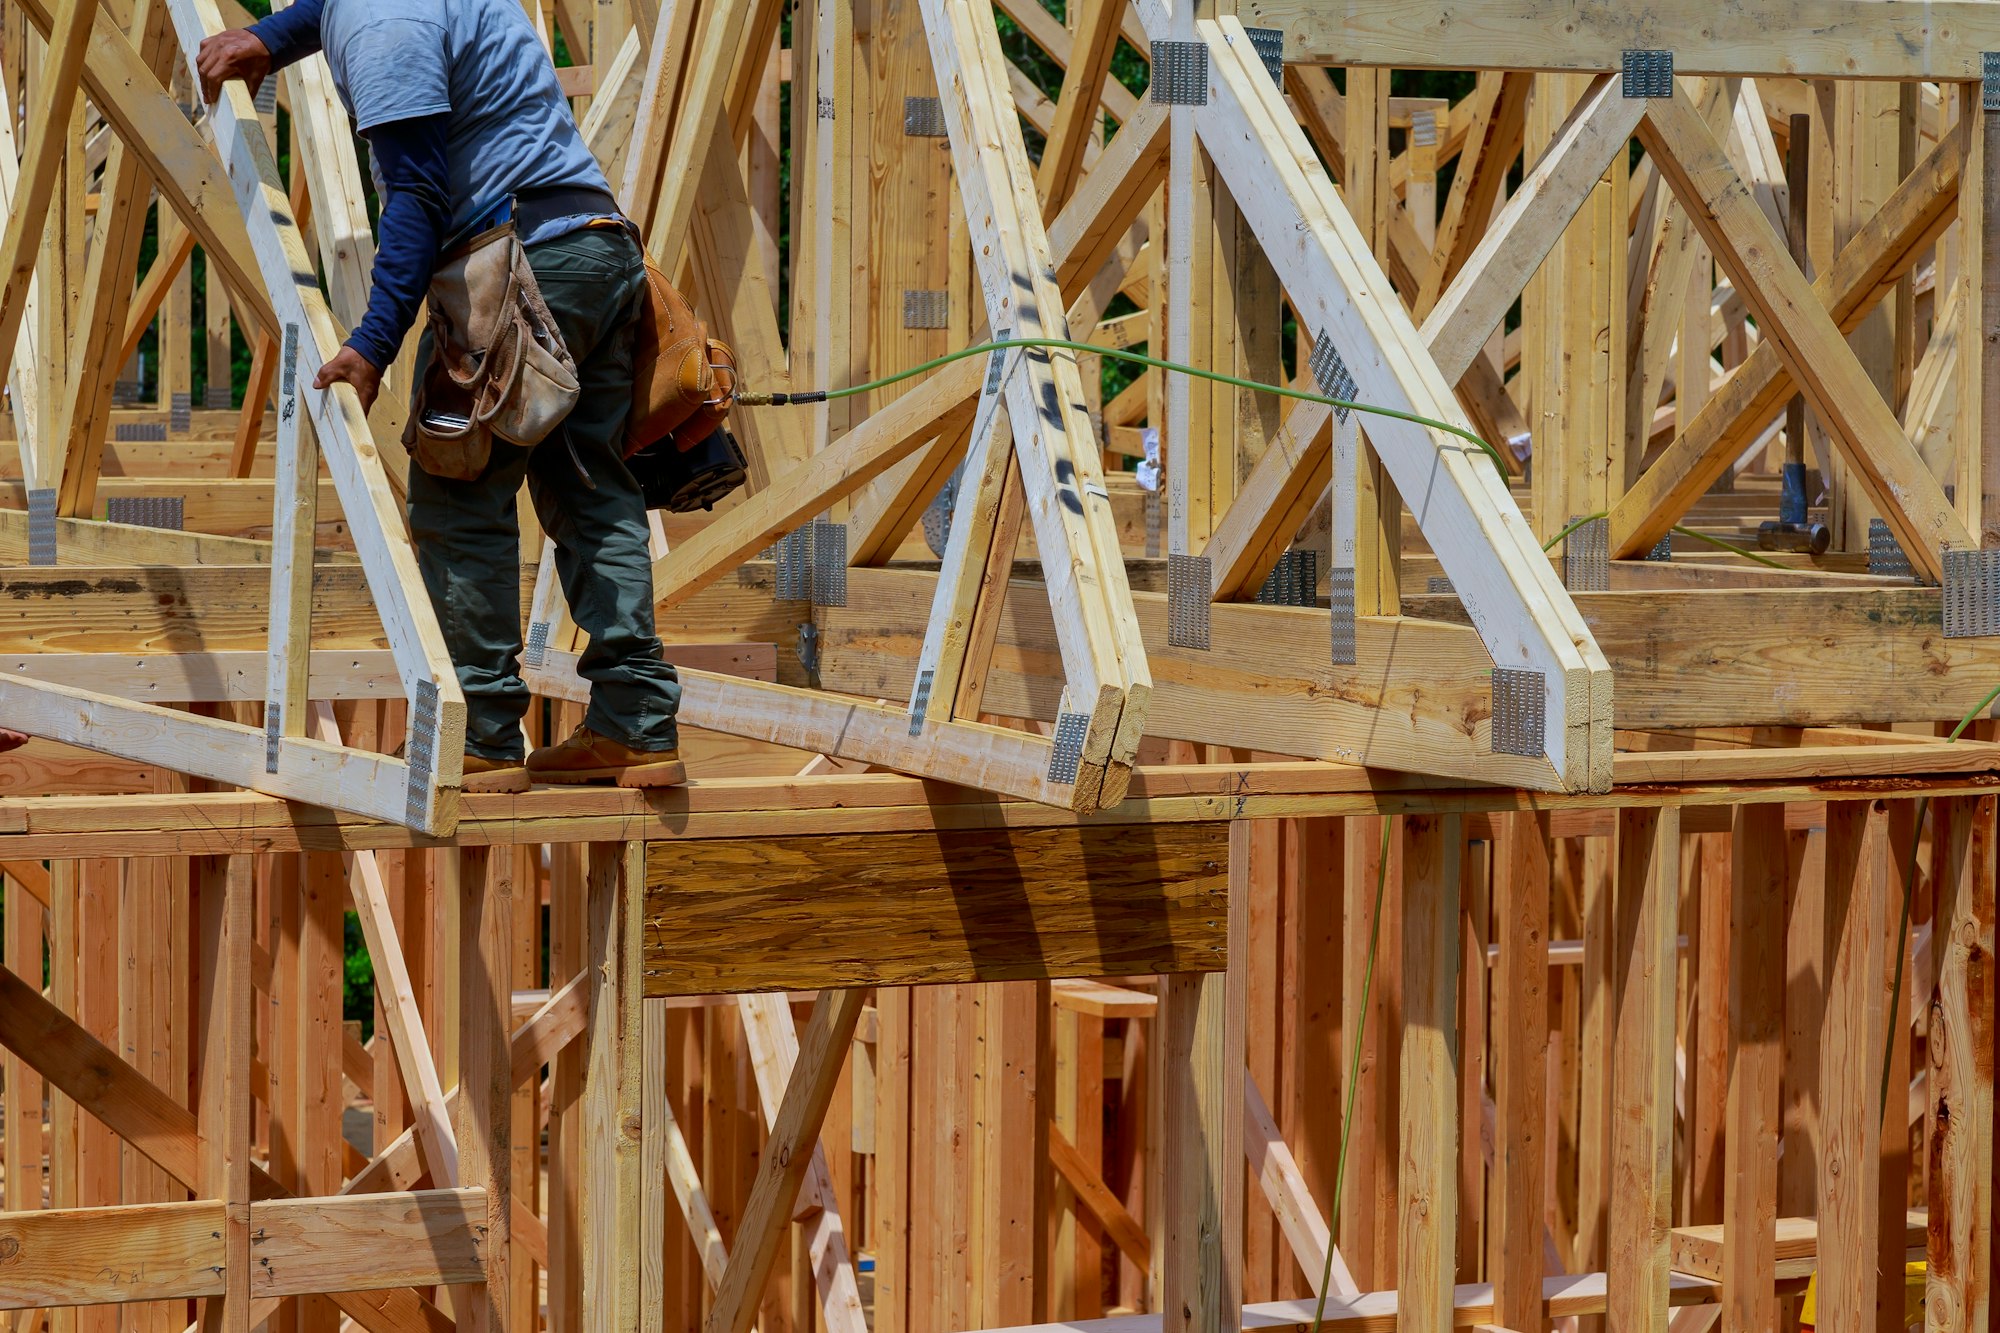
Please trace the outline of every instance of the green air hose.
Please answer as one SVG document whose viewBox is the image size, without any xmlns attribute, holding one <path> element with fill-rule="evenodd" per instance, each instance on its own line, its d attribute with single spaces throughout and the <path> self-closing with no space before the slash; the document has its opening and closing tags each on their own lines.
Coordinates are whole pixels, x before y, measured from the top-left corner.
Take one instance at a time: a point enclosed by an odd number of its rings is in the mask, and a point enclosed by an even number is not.
<svg viewBox="0 0 2000 1333">
<path fill-rule="evenodd" d="M 1083 354 L 1108 357 L 1277 396 L 1410 422 L 1462 438 L 1487 453 L 1505 479 L 1508 470 L 1499 450 L 1474 433 L 1453 424 L 1411 412 L 1332 397 L 1215 372 L 1130 351 L 1065 339 L 1024 338 L 989 341 L 941 356 L 891 376 L 843 388 L 796 393 L 738 393 L 733 401 L 742 406 L 781 406 L 832 401 L 887 387 L 970 357 L 1011 348 L 1037 348 L 1067 350 Z"/>
<path fill-rule="evenodd" d="M 1065 350 L 1088 355 L 1102 356 L 1216 382 L 1256 392 L 1414 423 L 1459 437 L 1480 449 L 1491 459 L 1504 480 L 1509 472 L 1500 451 L 1476 434 L 1451 423 L 1412 412 L 1323 395 L 1208 370 L 1139 353 L 1066 339 L 1025 338 L 989 341 L 946 354 L 890 376 L 842 388 L 791 393 L 736 393 L 734 403 L 745 407 L 802 405 L 834 401 L 891 386 L 968 358 L 1010 348 L 1035 348 Z M 1709 535 L 1676 525 L 1673 531 L 1719 547 L 1775 569 L 1786 569 L 1785 565 Z M 1584 523 L 1607 515 L 1600 512 L 1574 521 L 1542 548 L 1547 551 Z"/>
<path fill-rule="evenodd" d="M 1788 567 L 1779 562 L 1768 559 L 1748 549 L 1681 525 L 1675 525 L 1671 531 L 1705 542 L 1775 569 L 1784 570 Z M 1578 529 L 1589 522 L 1608 517 L 1606 512 L 1600 511 L 1573 520 L 1542 546 L 1543 551 L 1548 551 Z"/>
</svg>

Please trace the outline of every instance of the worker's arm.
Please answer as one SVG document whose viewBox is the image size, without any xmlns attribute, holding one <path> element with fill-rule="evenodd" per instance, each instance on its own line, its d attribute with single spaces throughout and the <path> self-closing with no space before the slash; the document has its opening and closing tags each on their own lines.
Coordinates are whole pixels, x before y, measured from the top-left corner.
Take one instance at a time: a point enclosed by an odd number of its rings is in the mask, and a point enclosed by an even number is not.
<svg viewBox="0 0 2000 1333">
<path fill-rule="evenodd" d="M 325 0 L 300 0 L 245 28 L 226 30 L 206 38 L 198 49 L 196 64 L 205 101 L 214 102 L 224 81 L 243 80 L 254 97 L 266 76 L 321 50 L 320 23 Z"/>
<path fill-rule="evenodd" d="M 316 386 L 323 388 L 337 380 L 353 383 L 366 405 L 371 404 L 383 369 L 395 358 L 424 298 L 450 224 L 450 209 L 447 164 L 447 114 L 435 114 L 377 125 L 366 135 L 385 197 L 368 309 L 341 353 L 324 367 Z"/>
<path fill-rule="evenodd" d="M 270 51 L 270 69 L 275 71 L 321 51 L 321 17 L 327 0 L 298 0 L 291 4 L 250 25 L 247 31 L 256 36 Z"/>
</svg>

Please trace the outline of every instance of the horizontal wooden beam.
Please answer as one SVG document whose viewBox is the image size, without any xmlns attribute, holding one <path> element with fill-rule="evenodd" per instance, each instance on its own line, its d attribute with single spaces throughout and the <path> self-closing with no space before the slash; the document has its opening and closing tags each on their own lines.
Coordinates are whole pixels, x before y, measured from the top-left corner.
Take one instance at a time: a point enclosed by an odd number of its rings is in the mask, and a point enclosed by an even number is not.
<svg viewBox="0 0 2000 1333">
<path fill-rule="evenodd" d="M 126 652 L 10 652 L 0 649 L 0 671 L 34 680 L 69 684 L 114 696 L 155 703 L 180 702 L 260 701 L 264 698 L 267 655 L 261 650 Z M 309 664 L 310 698 L 317 700 L 402 697 L 393 656 L 386 648 L 314 649 Z M 679 668 L 761 680 L 777 680 L 778 650 L 774 643 L 669 643 L 664 646 L 663 659 Z"/>
<path fill-rule="evenodd" d="M 485 1217 L 485 1192 L 479 1188 L 264 1201 L 251 1204 L 251 1293 L 260 1298 L 483 1281 L 478 1220 Z M 219 1200 L 0 1213 L 0 1309 L 10 1310 L 186 1299 L 218 1295 L 224 1290 L 223 1209 Z"/>
<path fill-rule="evenodd" d="M 1991 746 L 1933 742 L 1894 746 L 1683 751 L 1618 755 L 1610 793 L 1541 793 L 1498 785 L 1452 785 L 1432 776 L 1305 761 L 1140 767 L 1126 802 L 1092 815 L 892 773 L 697 780 L 669 792 L 608 788 L 546 788 L 521 795 L 476 795 L 463 798 L 464 819 L 449 840 L 417 834 L 401 825 L 246 792 L 126 796 L 0 798 L 0 859 L 160 856 L 598 841 L 757 838 L 819 834 L 1204 822 L 1240 818 L 1301 818 L 1455 811 L 1468 816 L 1542 808 L 1576 821 L 1574 836 L 1595 836 L 1605 811 L 1672 801 L 1684 805 L 1687 831 L 1728 831 L 1727 807 L 1751 803 L 1990 795 L 2000 792 L 2000 760 Z"/>
<path fill-rule="evenodd" d="M 1207 971 L 1220 970 L 1226 957 L 1226 823 L 984 830 L 652 844 L 648 850 L 644 977 L 646 996 Z"/>
<path fill-rule="evenodd" d="M 1210 610 L 1210 649 L 1179 648 L 1169 642 L 1167 597 L 1159 592 L 1132 593 L 1148 659 L 1154 664 L 1155 699 L 1148 726 L 1155 737 L 1201 740 L 1374 767 L 1420 771 L 1545 790 L 1561 786 L 1548 759 L 1493 754 L 1491 742 L 1491 658 L 1478 635 L 1464 626 L 1363 617 L 1356 621 L 1356 666 L 1329 665 L 1326 612 L 1218 602 Z M 851 570 L 848 607 L 822 609 L 821 680 L 830 688 L 873 697 L 901 697 L 908 692 L 936 575 L 910 570 Z M 988 712 L 1052 720 L 1062 684 L 1045 600 L 1035 584 L 1016 581 L 1010 590 L 986 688 Z"/>
<path fill-rule="evenodd" d="M 1772 0 L 1758 5 L 1716 5 L 1685 0 L 1641 6 L 1622 0 L 1482 0 L 1474 5 L 1432 0 L 1247 0 L 1242 13 L 1246 25 L 1283 29 L 1287 61 L 1408 68 L 1529 70 L 1598 73 L 1620 70 L 1627 49 L 1671 51 L 1674 74 L 1977 81 L 1981 76 L 1981 51 L 2000 50 L 2000 9 L 1982 0 Z"/>
<path fill-rule="evenodd" d="M 2000 680 L 2000 639 L 1943 637 L 1939 589 L 1874 587 L 1576 593 L 1571 598 L 1616 675 L 1612 717 L 1616 727 L 1837 726 L 1903 721 L 1956 721 Z M 1221 603 L 1212 607 L 1210 651 L 1177 648 L 1167 643 L 1165 597 L 1136 591 L 1134 600 L 1155 672 L 1153 735 L 1329 760 L 1535 786 L 1530 761 L 1490 754 L 1488 666 L 1458 598 L 1438 593 L 1405 597 L 1405 620 L 1359 618 L 1356 667 L 1327 664 L 1324 611 Z M 850 571 L 850 608 L 825 608 L 821 626 L 822 680 L 831 688 L 889 698 L 906 689 L 933 574 L 894 569 Z M 1008 716 L 1052 718 L 1059 687 L 1044 617 L 1030 584 L 1009 600 L 986 693 L 987 709 Z"/>
</svg>

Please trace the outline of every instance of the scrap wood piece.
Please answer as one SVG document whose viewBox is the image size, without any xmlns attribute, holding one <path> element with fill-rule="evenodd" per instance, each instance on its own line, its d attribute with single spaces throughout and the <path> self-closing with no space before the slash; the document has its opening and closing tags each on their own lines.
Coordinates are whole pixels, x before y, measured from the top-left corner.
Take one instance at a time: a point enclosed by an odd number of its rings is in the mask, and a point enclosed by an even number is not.
<svg viewBox="0 0 2000 1333">
<path fill-rule="evenodd" d="M 1666 179 L 1757 318 L 1768 345 L 1785 361 L 1873 502 L 1890 523 L 1915 567 L 1934 582 L 1942 576 L 1941 550 L 1975 545 L 1834 321 L 1800 271 L 1685 92 L 1677 86 L 1673 98 L 1652 100 L 1638 132 Z"/>
</svg>

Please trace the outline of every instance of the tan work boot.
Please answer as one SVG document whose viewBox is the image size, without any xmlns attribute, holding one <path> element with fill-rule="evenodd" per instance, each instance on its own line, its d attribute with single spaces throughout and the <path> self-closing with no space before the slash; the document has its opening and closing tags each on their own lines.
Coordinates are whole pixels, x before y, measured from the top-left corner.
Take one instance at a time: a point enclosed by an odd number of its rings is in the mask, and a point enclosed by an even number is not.
<svg viewBox="0 0 2000 1333">
<path fill-rule="evenodd" d="M 587 725 L 579 725 L 562 744 L 536 749 L 526 760 L 530 781 L 560 784 L 577 784 L 614 780 L 617 786 L 631 788 L 670 787 L 686 781 L 685 769 L 676 748 L 662 751 L 639 751 L 593 731 Z"/>
<path fill-rule="evenodd" d="M 463 758 L 463 776 L 461 790 L 468 793 L 518 793 L 528 791 L 530 784 L 529 772 L 521 760 L 495 760 L 467 752 Z"/>
</svg>

